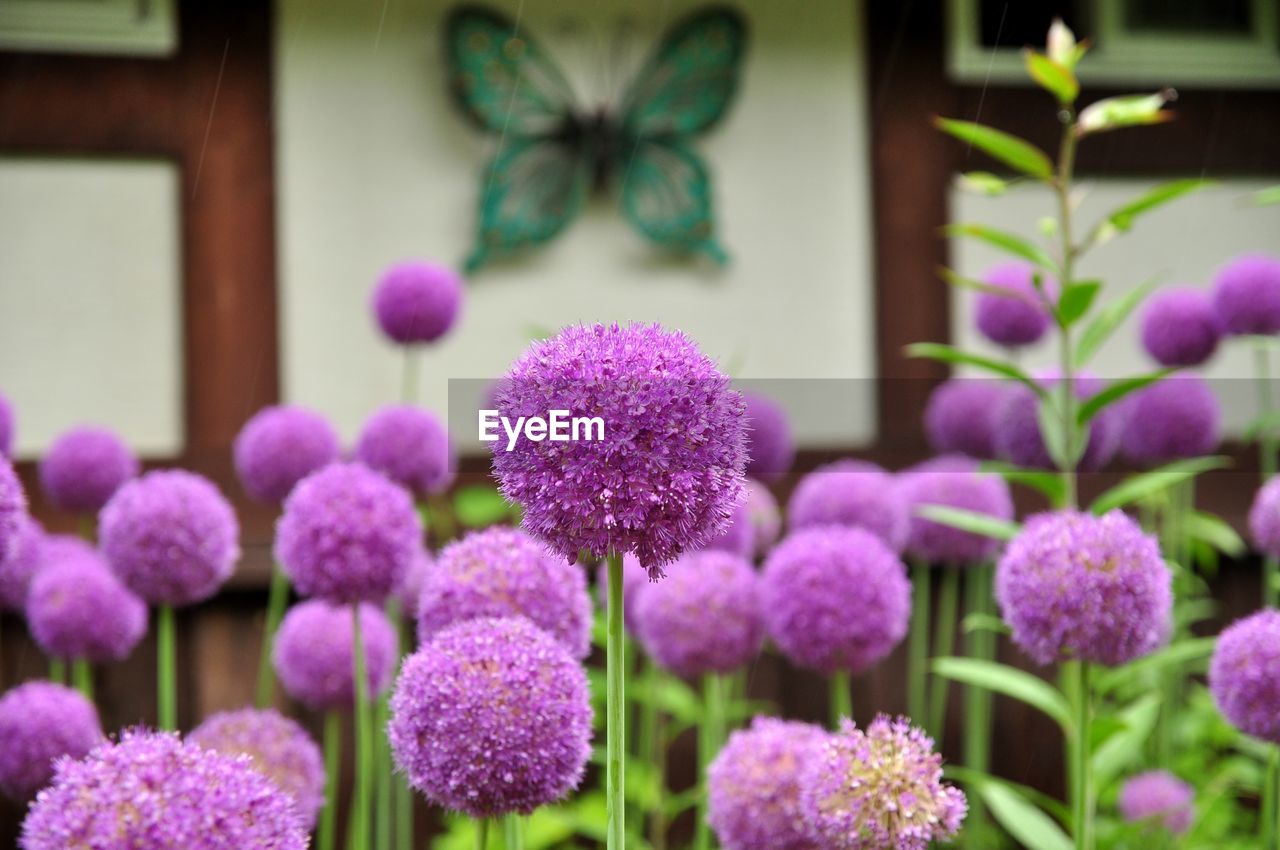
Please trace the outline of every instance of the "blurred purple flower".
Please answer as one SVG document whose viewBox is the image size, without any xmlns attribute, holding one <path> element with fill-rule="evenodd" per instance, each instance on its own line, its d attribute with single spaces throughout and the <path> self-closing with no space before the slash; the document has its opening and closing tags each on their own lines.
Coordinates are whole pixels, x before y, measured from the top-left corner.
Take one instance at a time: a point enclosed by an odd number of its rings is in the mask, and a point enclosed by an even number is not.
<svg viewBox="0 0 1280 850">
<path fill-rule="evenodd" d="M 1123 818 L 1130 823 L 1157 823 L 1171 834 L 1182 835 L 1190 829 L 1195 817 L 1194 802 L 1195 792 L 1193 787 L 1166 771 L 1153 770 L 1130 777 L 1122 786 L 1118 800 L 1118 808 Z"/>
<path fill-rule="evenodd" d="M 789 418 L 784 408 L 773 399 L 765 395 L 747 392 L 742 394 L 746 407 L 745 419 L 747 427 L 746 448 L 750 458 L 746 468 L 746 474 L 755 478 L 775 478 L 790 471 L 795 459 L 796 447 Z"/>
<path fill-rule="evenodd" d="M 1208 684 L 1217 706 L 1227 721 L 1246 734 L 1274 744 L 1280 743 L 1280 611 L 1265 609 L 1237 621 L 1225 629 L 1218 638 L 1209 669 Z"/>
<path fill-rule="evenodd" d="M 395 481 L 420 497 L 442 491 L 452 480 L 451 468 L 453 461 L 448 432 L 443 424 L 430 412 L 410 405 L 389 405 L 374 413 L 366 422 L 357 440 L 355 451 L 355 459 Z"/>
<path fill-rule="evenodd" d="M 901 487 L 911 515 L 907 550 L 912 556 L 929 563 L 963 567 L 989 561 L 1000 549 L 999 541 L 991 537 L 961 530 L 917 515 L 914 511 L 919 507 L 931 505 L 962 509 L 1003 520 L 1013 520 L 1014 508 L 1008 486 L 999 475 L 979 472 L 975 469 L 947 468 L 948 459 L 944 456 L 934 466 L 900 475 Z M 956 458 L 959 464 L 973 463 L 966 458 Z"/>
<path fill-rule="evenodd" d="M 413 344 L 434 342 L 446 334 L 456 321 L 462 298 L 462 283 L 456 272 L 440 264 L 412 260 L 398 263 L 387 269 L 376 284 L 372 300 L 373 313 L 381 330 L 392 341 L 401 344 Z"/>
<path fill-rule="evenodd" d="M 1028 386 L 1017 384 L 1009 388 L 997 419 L 996 441 L 997 453 L 1002 459 L 1022 467 L 1048 469 L 1055 467 L 1041 433 L 1039 413 L 1040 401 Z M 1081 471 L 1097 471 L 1113 459 L 1119 444 L 1123 421 L 1114 406 L 1103 410 L 1090 423 L 1088 440 L 1079 464 Z M 1104 388 L 1103 382 L 1092 374 L 1083 373 L 1074 375 L 1073 383 L 1076 397 L 1080 402 L 1091 398 Z M 1040 385 L 1048 389 L 1056 387 L 1060 380 L 1058 370 L 1048 370 L 1036 376 Z"/>
<path fill-rule="evenodd" d="M 1141 339 L 1144 349 L 1159 363 L 1166 366 L 1193 366 L 1203 364 L 1215 353 L 1222 334 L 1222 327 L 1209 294 L 1193 288 L 1173 288 L 1155 295 L 1148 304 L 1143 314 L 1141 328 Z"/>
<path fill-rule="evenodd" d="M 324 417 L 306 408 L 282 405 L 263 408 L 246 422 L 233 443 L 233 458 L 237 475 L 246 493 L 254 500 L 266 504 L 277 504 L 283 501 L 300 480 L 338 459 L 341 451 L 337 433 Z"/>
<path fill-rule="evenodd" d="M 7 555 L 0 555 L 0 610 L 23 612 L 32 579 L 45 562 L 46 535 L 39 523 L 24 512 L 18 518 L 16 531 L 13 535 Z"/>
<path fill-rule="evenodd" d="M 290 696 L 313 710 L 321 711 L 350 709 L 354 703 L 353 612 L 350 604 L 336 605 L 317 599 L 302 602 L 290 608 L 283 619 L 275 639 L 273 665 L 281 683 Z M 388 688 L 395 669 L 397 636 L 383 612 L 369 603 L 361 603 L 360 610 L 362 639 L 365 649 L 369 697 L 374 698 Z"/>
<path fill-rule="evenodd" d="M 42 681 L 31 681 L 16 687 L 0 696 L 0 791 L 17 804 L 25 804 L 53 776 L 55 760 L 64 755 L 74 759 L 82 758 L 102 740 L 103 736 L 96 708 L 78 692 L 59 684 Z"/>
<path fill-rule="evenodd" d="M 996 455 L 995 435 L 999 413 L 1009 388 L 1008 383 L 987 379 L 951 378 L 934 389 L 928 400 L 924 416 L 924 426 L 931 449 L 940 454 L 957 453 L 980 459 L 993 459 Z"/>
<path fill-rule="evenodd" d="M 984 283 L 1010 293 L 1006 295 L 983 292 L 979 293 L 975 301 L 975 324 L 980 333 L 992 342 L 1005 347 L 1020 347 L 1037 342 L 1049 328 L 1051 315 L 1044 302 L 1046 298 L 1056 301 L 1057 283 L 1051 278 L 1042 278 L 1043 293 L 1037 289 L 1033 280 L 1038 271 L 1028 264 L 1004 263 L 992 267 L 980 278 Z"/>
<path fill-rule="evenodd" d="M 32 580 L 25 607 L 27 622 L 37 643 L 46 655 L 69 660 L 83 659 L 97 664 L 123 660 L 132 652 L 147 631 L 147 605 L 125 586 L 95 551 L 66 557 L 41 568 Z"/>
<path fill-rule="evenodd" d="M 870 532 L 896 552 L 901 552 L 906 543 L 909 527 L 906 503 L 892 475 L 873 463 L 849 459 L 842 459 L 819 467 L 801 478 L 791 496 L 787 511 L 789 527 L 792 531 L 823 525 L 836 525 L 861 528 Z"/>
<path fill-rule="evenodd" d="M 1272 335 L 1280 332 L 1280 259 L 1260 254 L 1247 254 L 1234 259 L 1219 270 L 1214 282 L 1213 305 L 1225 333 L 1232 335 Z"/>
<path fill-rule="evenodd" d="M 1216 450 L 1221 441 L 1221 407 L 1209 384 L 1202 378 L 1192 375 L 1180 375 L 1166 378 L 1137 392 L 1123 402 L 1125 418 L 1121 441 L 1122 455 L 1132 462 L 1152 466 L 1174 460 L 1206 455 Z"/>
<path fill-rule="evenodd" d="M 98 512 L 125 482 L 136 477 L 139 472 L 139 462 L 133 453 L 116 434 L 104 428 L 84 426 L 69 430 L 56 439 L 39 464 L 39 474 L 43 490 L 54 505 L 69 512 L 92 514 Z"/>
</svg>

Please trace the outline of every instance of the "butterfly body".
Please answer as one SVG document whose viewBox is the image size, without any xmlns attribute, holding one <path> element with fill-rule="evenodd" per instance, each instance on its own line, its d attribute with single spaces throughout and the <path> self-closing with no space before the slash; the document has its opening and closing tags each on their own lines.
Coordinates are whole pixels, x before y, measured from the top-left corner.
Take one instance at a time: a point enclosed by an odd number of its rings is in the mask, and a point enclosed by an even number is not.
<svg viewBox="0 0 1280 850">
<path fill-rule="evenodd" d="M 499 150 L 484 170 L 476 246 L 466 264 L 470 271 L 493 259 L 542 244 L 557 236 L 579 212 L 590 192 L 618 188 L 624 215 L 637 230 L 657 246 L 681 252 L 700 253 L 722 262 L 726 257 L 714 238 L 708 169 L 690 146 L 692 139 L 718 122 L 732 100 L 745 47 L 745 23 L 737 12 L 723 6 L 698 11 L 669 29 L 616 108 L 581 109 L 567 80 L 536 42 L 501 13 L 467 4 L 454 10 L 445 25 L 446 47 L 454 99 L 470 121 L 499 140 Z"/>
</svg>

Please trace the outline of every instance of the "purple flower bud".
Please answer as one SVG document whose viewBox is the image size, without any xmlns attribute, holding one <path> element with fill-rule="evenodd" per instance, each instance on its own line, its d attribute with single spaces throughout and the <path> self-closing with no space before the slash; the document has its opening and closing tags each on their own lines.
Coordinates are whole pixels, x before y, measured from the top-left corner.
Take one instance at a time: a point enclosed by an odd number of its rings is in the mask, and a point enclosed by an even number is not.
<svg viewBox="0 0 1280 850">
<path fill-rule="evenodd" d="M 901 552 L 907 540 L 909 525 L 906 503 L 892 475 L 875 464 L 848 459 L 826 464 L 805 475 L 792 493 L 788 507 L 789 528 L 793 531 L 820 525 L 837 525 L 862 528 L 872 533 L 895 552 Z"/>
<path fill-rule="evenodd" d="M 138 475 L 139 465 L 137 458 L 118 436 L 106 429 L 86 426 L 72 429 L 59 437 L 52 445 L 39 465 L 39 473 L 43 490 L 54 505 L 64 510 L 77 513 L 97 513 L 124 483 Z"/>
<path fill-rule="evenodd" d="M 1057 284 L 1052 278 L 1042 278 L 1042 292 L 1035 287 L 1034 278 L 1039 272 L 1028 264 L 1008 263 L 993 266 L 981 277 L 984 283 L 1011 293 L 1006 295 L 983 292 L 978 294 L 975 303 L 975 322 L 979 332 L 993 342 L 1006 347 L 1019 347 L 1037 342 L 1049 327 L 1052 318 L 1044 299 L 1056 300 Z"/>
<path fill-rule="evenodd" d="M 81 758 L 96 746 L 103 737 L 97 713 L 93 705 L 76 691 L 61 685 L 42 681 L 33 681 L 18 686 L 0 697 L 0 761 L 0 791 L 16 803 L 26 803 L 54 774 L 54 761 L 60 757 Z"/>
<path fill-rule="evenodd" d="M 290 696 L 313 710 L 321 711 L 350 709 L 354 704 L 353 612 L 351 604 L 335 605 L 320 599 L 302 602 L 289 609 L 282 621 L 275 640 L 273 665 L 283 687 Z M 361 636 L 365 649 L 369 697 L 374 698 L 388 688 L 395 668 L 397 638 L 391 624 L 379 609 L 367 602 L 360 605 Z"/>
<path fill-rule="evenodd" d="M 146 604 L 125 587 L 96 552 L 68 556 L 44 567 L 33 578 L 26 602 L 26 617 L 33 636 L 46 655 L 70 660 L 83 659 L 97 664 L 122 660 L 128 656 L 145 634 L 147 623 Z"/>
<path fill-rule="evenodd" d="M 745 418 L 747 425 L 746 448 L 750 458 L 746 468 L 746 475 L 757 478 L 775 478 L 790 471 L 795 459 L 796 447 L 788 415 L 779 404 L 767 396 L 744 392 L 743 397 L 746 404 Z"/>
<path fill-rule="evenodd" d="M 356 459 L 420 496 L 436 493 L 446 488 L 451 481 L 452 452 L 446 427 L 432 414 L 419 408 L 407 405 L 391 405 L 383 408 L 369 418 L 359 436 L 355 450 Z"/>
<path fill-rule="evenodd" d="M 1199 290 L 1188 288 L 1175 288 L 1163 292 L 1153 297 L 1144 311 L 1141 327 L 1141 339 L 1144 349 L 1159 363 L 1166 366 L 1193 366 L 1203 364 L 1215 353 L 1222 334 L 1222 327 L 1209 295 Z"/>
<path fill-rule="evenodd" d="M 1118 808 L 1123 818 L 1130 823 L 1155 823 L 1173 835 L 1183 835 L 1190 829 L 1195 817 L 1194 802 L 1195 791 L 1191 786 L 1166 771 L 1157 770 L 1142 773 L 1129 778 L 1122 787 L 1118 800 Z"/>
<path fill-rule="evenodd" d="M 337 433 L 325 418 L 306 408 L 295 406 L 273 406 L 264 408 L 247 421 L 238 434 L 233 445 L 233 458 L 237 475 L 246 493 L 254 500 L 266 504 L 277 504 L 283 501 L 300 480 L 338 459 L 340 455 L 340 445 Z"/>
<path fill-rule="evenodd" d="M 1214 283 L 1213 304 L 1224 332 L 1231 335 L 1273 335 L 1280 332 L 1280 260 L 1261 254 L 1246 254 L 1230 262 L 1219 271 Z"/>
<path fill-rule="evenodd" d="M 388 338 L 401 345 L 434 342 L 448 332 L 457 318 L 462 298 L 461 280 L 454 271 L 442 265 L 420 261 L 405 261 L 389 267 L 379 280 L 373 293 L 372 308 L 379 326 Z"/>
<path fill-rule="evenodd" d="M 929 444 L 939 454 L 958 453 L 981 459 L 993 459 L 996 455 L 995 438 L 999 414 L 1009 388 L 1007 383 L 986 379 L 972 379 L 952 378 L 938 386 L 931 394 L 925 410 L 924 425 Z"/>
<path fill-rule="evenodd" d="M 1135 463 L 1154 466 L 1173 460 L 1207 455 L 1216 450 L 1221 440 L 1221 409 L 1217 399 L 1207 382 L 1194 375 L 1181 375 L 1166 378 L 1137 392 L 1124 402 L 1126 415 L 1122 438 L 1122 454 Z"/>
<path fill-rule="evenodd" d="M 1223 631 L 1217 641 L 1210 665 L 1208 679 L 1209 687 L 1220 712 L 1234 726 L 1246 734 L 1274 744 L 1280 743 L 1280 613 L 1273 609 L 1265 609 L 1237 621 Z"/>
</svg>

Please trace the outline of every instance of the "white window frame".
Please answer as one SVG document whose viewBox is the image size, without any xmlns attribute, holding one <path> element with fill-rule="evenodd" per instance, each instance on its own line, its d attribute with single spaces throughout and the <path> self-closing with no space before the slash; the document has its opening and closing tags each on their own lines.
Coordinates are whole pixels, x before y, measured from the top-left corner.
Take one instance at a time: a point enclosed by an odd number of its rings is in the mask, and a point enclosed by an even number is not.
<svg viewBox="0 0 1280 850">
<path fill-rule="evenodd" d="M 47 52 L 164 57 L 174 53 L 178 45 L 177 10 L 175 0 L 5 0 L 0 0 L 0 49 Z"/>
</svg>

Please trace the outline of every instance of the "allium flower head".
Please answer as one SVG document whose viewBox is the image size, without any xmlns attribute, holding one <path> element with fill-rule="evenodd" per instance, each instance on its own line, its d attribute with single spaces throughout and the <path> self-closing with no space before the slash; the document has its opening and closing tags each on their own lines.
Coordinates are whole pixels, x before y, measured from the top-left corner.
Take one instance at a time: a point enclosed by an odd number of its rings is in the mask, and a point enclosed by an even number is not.
<svg viewBox="0 0 1280 850">
<path fill-rule="evenodd" d="M 104 738 L 97 712 L 93 705 L 78 692 L 62 685 L 41 681 L 33 681 L 17 686 L 0 697 L 0 792 L 15 802 L 24 803 L 49 781 L 54 772 L 54 761 L 61 757 L 82 758 Z"/>
<path fill-rule="evenodd" d="M 499 412 L 513 422 L 522 416 L 548 417 L 550 410 L 569 410 L 571 416 L 599 417 L 603 422 L 603 439 L 560 442 L 520 439 L 511 451 L 495 444 L 493 468 L 506 498 L 523 506 L 525 528 L 571 560 L 583 550 L 602 558 L 610 551 L 632 552 L 655 577 L 683 551 L 697 549 L 724 530 L 735 505 L 745 497 L 744 470 L 747 461 L 744 403 L 729 381 L 686 335 L 653 325 L 595 325 L 566 327 L 553 338 L 533 344 L 503 378 L 496 393 Z"/>
<path fill-rule="evenodd" d="M 807 813 L 801 802 L 801 776 L 810 764 L 817 760 L 827 733 L 815 725 L 766 717 L 755 717 L 749 729 L 734 731 L 707 771 L 708 801 L 708 821 L 725 850 L 823 850 L 824 846 L 811 837 L 807 823 Z"/>
<path fill-rule="evenodd" d="M 995 572 L 996 597 L 1003 618 L 1012 628 L 1014 642 L 1035 661 L 1044 665 L 1067 657 L 1114 666 L 1125 663 L 1152 652 L 1168 640 L 1171 627 L 1171 576 L 1155 541 L 1124 513 L 1115 509 L 1102 517 L 1071 511 L 1040 514 L 1027 519 L 1021 532 L 1008 544 Z"/>
<path fill-rule="evenodd" d="M 729 523 L 722 533 L 705 544 L 701 549 L 706 550 L 728 552 L 743 558 L 751 558 L 755 550 L 756 540 L 756 531 L 752 523 L 750 500 L 750 494 L 747 501 L 741 502 L 733 509 Z"/>
<path fill-rule="evenodd" d="M 1231 724 L 1246 734 L 1273 743 L 1280 743 L 1280 611 L 1265 609 L 1235 622 L 1220 634 L 1211 661 L 1208 678 L 1209 688 L 1220 711 Z"/>
<path fill-rule="evenodd" d="M 907 549 L 910 554 L 927 562 L 955 566 L 975 565 L 990 560 L 999 551 L 999 541 L 987 536 L 965 531 L 926 518 L 915 513 L 916 508 L 929 505 L 957 508 L 987 515 L 1002 520 L 1012 520 L 1014 508 L 1008 486 L 1000 476 L 969 469 L 940 467 L 911 472 L 900 476 L 901 486 L 911 514 L 909 539 Z"/>
<path fill-rule="evenodd" d="M 785 410 L 774 399 L 755 393 L 744 393 L 743 397 L 746 404 L 747 441 L 746 446 L 750 458 L 746 468 L 746 475 L 758 478 L 768 478 L 780 476 L 790 471 L 795 459 L 796 447 L 789 418 Z"/>
<path fill-rule="evenodd" d="M 764 639 L 764 626 L 760 603 L 759 578 L 750 564 L 739 556 L 724 551 L 703 551 L 684 555 L 673 565 L 667 578 L 642 592 L 637 599 L 634 618 L 641 643 L 657 663 L 681 676 L 692 678 L 707 673 L 728 673 L 746 664 L 758 655 Z"/>
<path fill-rule="evenodd" d="M 1235 259 L 1221 269 L 1214 281 L 1213 305 L 1225 333 L 1233 335 L 1272 335 L 1280 332 L 1280 259 L 1260 254 L 1246 254 Z"/>
<path fill-rule="evenodd" d="M 388 338 L 399 344 L 430 343 L 442 337 L 452 326 L 457 318 L 462 298 L 461 280 L 455 272 L 446 266 L 420 261 L 404 261 L 388 268 L 377 283 L 373 295 L 372 308 L 379 327 Z"/>
<path fill-rule="evenodd" d="M 302 602 L 290 608 L 281 622 L 273 650 L 273 666 L 283 687 L 290 696 L 315 711 L 350 709 L 354 704 L 353 613 L 350 604 L 335 605 L 319 599 Z M 397 640 L 393 627 L 380 609 L 369 603 L 360 603 L 361 636 L 365 651 L 369 698 L 374 698 L 388 688 L 395 670 Z"/>
<path fill-rule="evenodd" d="M 515 812 L 528 814 L 538 807 L 559 800 L 579 785 L 590 753 L 592 711 L 586 673 L 557 640 L 522 617 L 473 619 L 453 624 L 407 659 L 393 693 L 388 733 L 395 761 L 413 785 L 435 804 L 479 818 Z"/>
<path fill-rule="evenodd" d="M 297 723 L 272 709 L 242 709 L 236 711 L 217 713 L 207 718 L 187 736 L 188 742 L 203 748 L 231 755 L 247 755 L 252 761 L 252 766 L 292 798 L 304 828 L 310 831 L 324 802 L 325 772 L 321 751 L 305 730 Z"/>
<path fill-rule="evenodd" d="M 32 577 L 44 564 L 46 535 L 39 523 L 24 512 L 17 518 L 17 530 L 13 533 L 7 555 L 0 551 L 0 610 L 23 612 Z"/>
<path fill-rule="evenodd" d="M 1269 556 L 1280 557 L 1280 477 L 1274 477 L 1258 490 L 1249 514 L 1249 527 L 1253 541 L 1258 550 Z"/>
<path fill-rule="evenodd" d="M 425 546 L 420 548 L 405 571 L 395 592 L 403 616 L 407 618 L 416 618 L 422 586 L 424 580 L 429 571 L 435 569 L 435 560 Z"/>
<path fill-rule="evenodd" d="M 246 493 L 254 500 L 266 504 L 277 504 L 283 501 L 300 480 L 338 459 L 341 453 L 338 435 L 330 423 L 318 413 L 300 406 L 281 405 L 263 408 L 246 422 L 235 439 L 233 447 L 233 457 L 236 473 Z"/>
<path fill-rule="evenodd" d="M 377 472 L 357 463 L 335 463 L 302 480 L 288 497 L 276 529 L 275 557 L 300 593 L 342 603 L 360 600 L 380 602 L 393 592 L 422 547 L 423 526 L 409 493 Z"/>
<path fill-rule="evenodd" d="M 909 521 L 906 503 L 892 475 L 877 465 L 845 458 L 822 466 L 802 477 L 791 496 L 787 511 L 789 526 L 792 531 L 820 525 L 837 525 L 862 528 L 872 533 L 895 552 L 901 552 L 907 540 Z"/>
<path fill-rule="evenodd" d="M 981 459 L 993 459 L 996 455 L 995 436 L 999 414 L 1009 387 L 1006 383 L 989 379 L 951 378 L 937 387 L 930 395 L 924 414 L 924 428 L 931 448 L 940 454 L 957 453 Z"/>
<path fill-rule="evenodd" d="M 1020 384 L 1009 387 L 997 419 L 996 442 L 997 453 L 1002 459 L 1024 467 L 1052 469 L 1054 464 L 1041 434 L 1039 413 L 1040 401 L 1029 387 Z M 1123 423 L 1113 407 L 1104 410 L 1090 422 L 1088 442 L 1079 463 L 1080 470 L 1093 471 L 1100 469 L 1112 460 L 1118 447 Z M 1103 389 L 1103 382 L 1091 374 L 1076 374 L 1073 379 L 1076 397 L 1081 401 L 1091 398 Z M 1048 370 L 1038 376 L 1038 381 L 1047 388 L 1055 387 L 1060 380 L 1057 370 Z"/>
<path fill-rule="evenodd" d="M 1212 453 L 1220 444 L 1222 411 L 1218 400 L 1206 380 L 1194 375 L 1180 375 L 1166 378 L 1139 391 L 1124 401 L 1125 420 L 1121 440 L 1122 454 L 1131 461 L 1146 465 L 1156 465 L 1178 459 L 1194 457 Z"/>
<path fill-rule="evenodd" d="M 562 642 L 575 658 L 585 658 L 590 652 L 592 606 L 583 570 L 550 552 L 542 544 L 520 530 L 497 526 L 470 534 L 440 551 L 435 567 L 424 578 L 418 608 L 418 638 L 421 644 L 457 621 L 483 617 L 524 616 Z"/>
<path fill-rule="evenodd" d="M 747 480 L 748 494 L 747 503 L 748 515 L 753 532 L 753 546 L 751 554 L 756 557 L 762 556 L 779 538 L 782 528 L 782 517 L 779 505 L 773 494 L 767 486 L 757 480 Z"/>
<path fill-rule="evenodd" d="M 12 404 L 6 396 L 0 393 L 0 456 L 8 457 L 12 455 L 15 432 L 15 418 Z"/>
<path fill-rule="evenodd" d="M 1195 366 L 1206 362 L 1215 352 L 1222 334 L 1222 327 L 1209 295 L 1199 290 L 1190 288 L 1172 288 L 1157 294 L 1149 301 L 1142 318 L 1141 339 L 1143 346 L 1153 359 L 1164 366 Z"/>
<path fill-rule="evenodd" d="M 147 605 L 121 582 L 97 553 L 90 551 L 70 555 L 41 568 L 32 580 L 25 607 L 26 618 L 33 636 L 46 655 L 70 660 L 83 659 L 96 663 L 124 660 L 128 656 L 145 634 L 147 623 Z"/>
<path fill-rule="evenodd" d="M 623 555 L 622 584 L 624 625 L 628 633 L 634 636 L 638 634 L 635 615 L 639 597 L 650 584 L 655 584 L 634 555 Z M 602 560 L 597 571 L 597 593 L 602 608 L 607 612 L 608 606 L 608 564 Z"/>
<path fill-rule="evenodd" d="M 1145 823 L 1156 824 L 1174 835 L 1184 834 L 1190 829 L 1195 817 L 1194 802 L 1195 792 L 1193 787 L 1166 771 L 1157 770 L 1142 773 L 1129 778 L 1122 787 L 1118 801 L 1118 808 L 1123 818 L 1130 823 Z"/>
<path fill-rule="evenodd" d="M 8 557 L 11 548 L 15 543 L 21 527 L 22 519 L 27 514 L 27 506 L 24 491 L 10 461 L 5 456 L 0 456 L 0 562 Z"/>
<path fill-rule="evenodd" d="M 1048 329 L 1051 319 L 1049 311 L 1044 302 L 1046 295 L 1051 300 L 1056 298 L 1057 284 L 1050 277 L 1042 280 L 1043 293 L 1037 290 L 1034 280 L 1036 270 L 1028 264 L 1006 263 L 993 266 L 981 277 L 984 283 L 1009 292 L 1005 295 L 985 292 L 979 293 L 975 301 L 975 324 L 980 333 L 993 342 L 1006 347 L 1019 347 L 1037 342 Z"/>
<path fill-rule="evenodd" d="M 452 456 L 448 433 L 444 425 L 431 412 L 409 405 L 391 405 L 381 409 L 367 420 L 357 440 L 354 458 L 421 496 L 441 491 L 450 483 Z"/>
<path fill-rule="evenodd" d="M 292 799 L 254 768 L 248 756 L 232 756 L 183 742 L 174 733 L 124 732 L 118 743 L 102 743 L 81 761 L 59 760 L 52 784 L 38 795 L 23 824 L 21 847 L 25 850 L 65 850 L 70 847 L 90 847 L 96 850 L 246 850 L 303 850 L 309 843 Z"/>
<path fill-rule="evenodd" d="M 818 846 L 835 850 L 927 850 L 934 841 L 947 841 L 958 832 L 967 813 L 967 800 L 961 791 L 942 782 L 942 757 L 934 751 L 932 739 L 904 718 L 891 719 L 881 714 L 863 731 L 844 718 L 839 733 L 827 736 L 819 745 L 820 751 L 802 777 L 802 796 Z"/>
<path fill-rule="evenodd" d="M 863 529 L 832 526 L 820 526 L 789 534 L 768 556 L 762 573 L 761 600 L 767 631 L 787 658 L 797 665 L 828 674 L 841 670 L 861 672 L 885 657 L 906 634 L 911 607 L 911 590 L 904 563 L 876 537 Z"/>
<path fill-rule="evenodd" d="M 210 481 L 196 474 L 180 470 L 153 471 L 122 486 L 100 512 L 99 544 L 115 574 L 135 593 L 151 603 L 183 606 L 210 598 L 231 575 L 239 556 L 239 528 L 234 511 L 226 499 Z"/>
<path fill-rule="evenodd" d="M 79 513 L 95 513 L 101 509 L 122 484 L 138 475 L 139 463 L 135 455 L 116 434 L 105 428 L 85 426 L 71 429 L 57 438 L 39 464 L 39 475 L 42 487 L 52 504 L 64 510 Z"/>
</svg>

